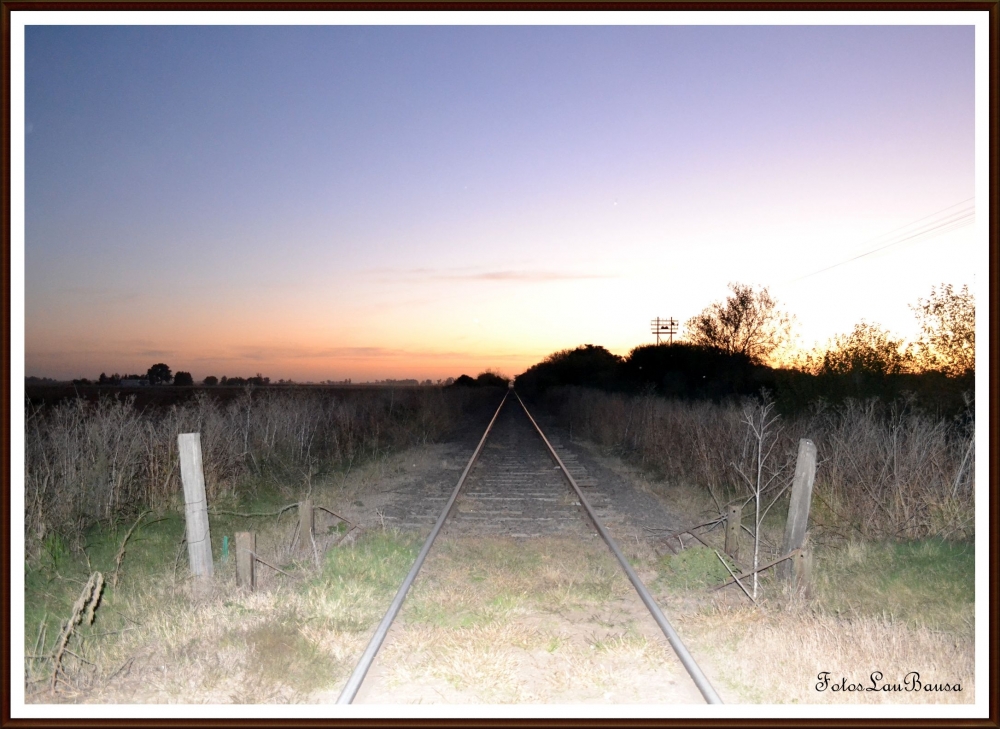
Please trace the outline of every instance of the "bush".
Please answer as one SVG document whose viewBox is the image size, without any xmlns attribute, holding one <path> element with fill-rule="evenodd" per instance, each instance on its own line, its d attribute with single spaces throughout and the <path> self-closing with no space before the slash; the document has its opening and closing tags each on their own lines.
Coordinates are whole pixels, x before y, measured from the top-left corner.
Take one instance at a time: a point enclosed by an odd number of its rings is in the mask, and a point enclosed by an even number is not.
<svg viewBox="0 0 1000 729">
<path fill-rule="evenodd" d="M 944 418 L 918 408 L 911 397 L 887 405 L 874 398 L 864 401 L 849 399 L 837 406 L 817 406 L 803 413 L 782 418 L 771 466 L 782 485 L 790 482 L 799 438 L 811 438 L 817 446 L 818 465 L 812 520 L 833 531 L 873 538 L 969 537 L 974 531 L 974 422 L 971 409 L 960 418 Z M 743 402 L 680 401 L 650 395 L 636 396 L 570 387 L 552 389 L 540 404 L 573 433 L 625 455 L 661 475 L 667 484 L 694 484 L 706 489 L 719 505 L 751 496 L 738 471 L 751 472 L 754 451 L 743 418 Z"/>
<path fill-rule="evenodd" d="M 85 527 L 98 522 L 112 523 L 134 519 L 143 509 L 161 509 L 177 506 L 182 493 L 178 467 L 177 434 L 200 432 L 207 497 L 212 501 L 224 493 L 250 496 L 251 476 L 267 475 L 277 481 L 300 482 L 304 471 L 334 469 L 383 454 L 389 449 L 431 441 L 445 433 L 466 411 L 478 411 L 484 399 L 492 401 L 496 391 L 483 389 L 479 393 L 423 388 L 399 390 L 247 389 L 224 403 L 203 390 L 187 401 L 164 408 L 136 410 L 133 397 L 117 399 L 102 394 L 94 404 L 77 397 L 54 406 L 26 405 L 25 458 L 25 540 L 29 556 L 39 557 L 43 540 L 53 533 L 71 541 L 80 539 Z"/>
<path fill-rule="evenodd" d="M 463 374 L 452 382 L 449 387 L 502 387 L 506 388 L 510 380 L 506 377 L 498 373 L 488 370 L 478 375 L 475 379 L 467 375 Z"/>
<path fill-rule="evenodd" d="M 611 353 L 603 347 L 587 344 L 572 350 L 565 350 L 554 353 L 516 378 L 515 383 L 519 390 L 529 397 L 533 397 L 552 387 L 569 385 L 601 388 L 615 390 L 619 385 L 619 369 L 621 358 Z"/>
</svg>

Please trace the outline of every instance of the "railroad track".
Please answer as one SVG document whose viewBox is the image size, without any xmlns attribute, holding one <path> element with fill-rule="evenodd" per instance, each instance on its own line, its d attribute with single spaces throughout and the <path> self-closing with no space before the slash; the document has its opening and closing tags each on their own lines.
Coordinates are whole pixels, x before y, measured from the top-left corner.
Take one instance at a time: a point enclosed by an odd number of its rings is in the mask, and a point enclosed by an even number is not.
<svg viewBox="0 0 1000 729">
<path fill-rule="evenodd" d="M 337 704 L 351 703 L 359 690 L 415 578 L 438 535 L 445 529 L 449 534 L 525 538 L 553 535 L 600 536 L 612 552 L 694 683 L 708 703 L 723 703 L 602 522 L 602 517 L 611 512 L 607 497 L 594 489 L 595 483 L 568 453 L 566 459 L 557 452 L 512 388 L 505 396 L 451 493 L 426 493 L 418 508 L 402 513 L 387 513 L 388 520 L 403 528 L 424 528 L 433 520 L 433 528 L 340 695 Z"/>
</svg>

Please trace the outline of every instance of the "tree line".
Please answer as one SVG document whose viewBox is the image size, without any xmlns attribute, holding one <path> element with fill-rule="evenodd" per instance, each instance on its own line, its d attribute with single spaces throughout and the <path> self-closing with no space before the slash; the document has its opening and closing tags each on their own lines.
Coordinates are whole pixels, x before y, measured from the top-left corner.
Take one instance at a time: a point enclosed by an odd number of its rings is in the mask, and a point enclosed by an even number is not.
<svg viewBox="0 0 1000 729">
<path fill-rule="evenodd" d="M 186 371 L 179 371 L 172 373 L 171 368 L 164 363 L 156 363 L 150 367 L 144 375 L 115 373 L 111 375 L 102 372 L 95 383 L 85 378 L 73 380 L 73 384 L 80 385 L 96 384 L 100 385 L 125 386 L 130 384 L 155 386 L 156 385 L 194 386 L 195 382 L 191 373 Z M 204 378 L 200 384 L 208 386 L 262 386 L 270 384 L 270 378 L 257 372 L 256 376 L 245 378 L 241 377 L 211 376 Z M 286 384 L 286 380 L 280 380 L 279 384 Z"/>
<path fill-rule="evenodd" d="M 957 291 L 950 283 L 932 288 L 929 296 L 910 305 L 920 323 L 921 337 L 917 342 L 908 343 L 876 324 L 861 320 L 850 333 L 835 336 L 824 350 L 794 354 L 790 352 L 792 316 L 781 309 L 766 287 L 758 290 L 745 284 L 729 283 L 731 294 L 723 301 L 715 302 L 687 322 L 685 340 L 692 344 L 716 348 L 727 353 L 745 355 L 752 363 L 776 366 L 786 365 L 812 372 L 842 373 L 862 371 L 884 374 L 939 372 L 951 377 L 963 377 L 975 372 L 975 300 L 967 285 Z"/>
<path fill-rule="evenodd" d="M 861 320 L 850 333 L 833 337 L 824 348 L 801 353 L 792 350 L 792 318 L 766 289 L 731 282 L 729 297 L 711 304 L 687 322 L 677 343 L 638 346 L 623 358 L 593 344 L 556 352 L 515 379 L 519 390 L 531 397 L 557 385 L 577 385 L 612 391 L 639 392 L 654 391 L 665 396 L 689 399 L 721 399 L 729 396 L 757 394 L 762 388 L 772 391 L 784 409 L 804 408 L 819 399 L 838 401 L 848 397 L 892 399 L 913 392 L 928 404 L 948 410 L 961 410 L 965 393 L 972 390 L 975 367 L 975 301 L 967 286 L 957 289 L 950 284 L 932 288 L 929 296 L 910 306 L 920 323 L 921 337 L 910 344 L 876 324 Z"/>
</svg>

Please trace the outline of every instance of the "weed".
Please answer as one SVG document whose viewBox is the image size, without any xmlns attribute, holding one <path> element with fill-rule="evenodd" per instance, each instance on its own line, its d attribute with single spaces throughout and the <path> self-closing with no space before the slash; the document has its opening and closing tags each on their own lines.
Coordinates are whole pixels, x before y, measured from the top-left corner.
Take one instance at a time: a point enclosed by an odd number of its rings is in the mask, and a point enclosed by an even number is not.
<svg viewBox="0 0 1000 729">
<path fill-rule="evenodd" d="M 243 635 L 250 652 L 248 667 L 258 682 L 270 684 L 287 684 L 302 693 L 324 688 L 337 678 L 338 662 L 302 634 L 299 617 L 292 612 L 271 619 L 255 626 Z"/>
<path fill-rule="evenodd" d="M 965 635 L 972 633 L 970 617 L 975 605 L 974 582 L 975 557 L 972 545 L 931 539 L 904 543 L 865 543 L 855 540 L 844 545 L 817 551 L 816 590 L 827 612 L 846 617 L 877 617 L 885 614 L 914 627 L 920 626 Z"/>
<path fill-rule="evenodd" d="M 647 638 L 637 633 L 630 627 L 623 631 L 615 633 L 609 633 L 599 637 L 594 633 L 589 640 L 591 646 L 595 651 L 606 653 L 625 650 L 641 652 L 648 644 Z"/>
<path fill-rule="evenodd" d="M 970 410 L 963 419 L 949 420 L 918 408 L 911 398 L 888 404 L 848 399 L 835 407 L 817 406 L 808 412 L 788 416 L 770 446 L 779 471 L 795 458 L 799 438 L 811 438 L 817 447 L 818 466 L 814 494 L 814 521 L 832 532 L 875 540 L 921 538 L 935 536 L 969 540 L 974 532 L 974 426 Z M 709 495 L 718 511 L 730 501 L 744 502 L 753 495 L 753 486 L 739 475 L 755 472 L 752 449 L 746 448 L 746 430 L 741 402 L 688 402 L 647 395 L 633 397 L 583 388 L 566 387 L 549 389 L 543 404 L 565 427 L 571 424 L 575 435 L 630 458 L 664 482 L 655 487 L 661 491 L 683 484 L 697 485 Z"/>
<path fill-rule="evenodd" d="M 133 397 L 118 399 L 102 395 L 95 404 L 78 398 L 52 406 L 26 405 L 25 452 L 25 541 L 29 560 L 43 559 L 43 540 L 54 535 L 70 540 L 98 521 L 106 525 L 132 521 L 144 510 L 178 510 L 182 505 L 176 435 L 188 432 L 200 432 L 207 498 L 215 505 L 227 500 L 242 505 L 266 505 L 276 499 L 287 501 L 295 491 L 289 484 L 302 483 L 310 490 L 316 479 L 346 471 L 366 460 L 378 461 L 387 451 L 436 439 L 454 425 L 472 405 L 496 399 L 496 392 L 489 388 L 474 391 L 416 388 L 390 392 L 380 389 L 247 389 L 227 403 L 202 392 L 189 401 L 161 409 L 137 409 Z"/>
<path fill-rule="evenodd" d="M 70 551 L 65 539 L 56 533 L 51 533 L 44 538 L 42 545 L 46 561 L 46 567 L 56 572 L 69 556 Z"/>
<path fill-rule="evenodd" d="M 724 565 L 720 562 L 715 550 L 699 545 L 684 550 L 677 554 L 663 556 L 660 561 L 661 577 L 669 586 L 684 589 L 702 588 L 722 584 L 730 576 Z M 729 560 L 729 567 L 736 572 L 736 565 Z"/>
</svg>

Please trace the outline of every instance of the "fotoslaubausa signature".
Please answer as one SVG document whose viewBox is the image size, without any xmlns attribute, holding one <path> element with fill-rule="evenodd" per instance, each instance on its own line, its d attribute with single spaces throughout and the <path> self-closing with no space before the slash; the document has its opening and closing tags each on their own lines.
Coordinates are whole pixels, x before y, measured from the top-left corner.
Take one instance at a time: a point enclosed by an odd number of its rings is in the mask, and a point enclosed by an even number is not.
<svg viewBox="0 0 1000 729">
<path fill-rule="evenodd" d="M 823 671 L 817 675 L 818 681 L 815 686 L 816 691 L 821 692 L 829 691 L 834 692 L 961 692 L 963 688 L 960 682 L 933 683 L 922 680 L 918 671 L 909 671 L 900 682 L 885 681 L 882 671 L 875 671 L 871 673 L 867 682 L 860 681 L 851 683 L 845 676 L 838 679 L 832 679 L 830 672 Z"/>
</svg>

